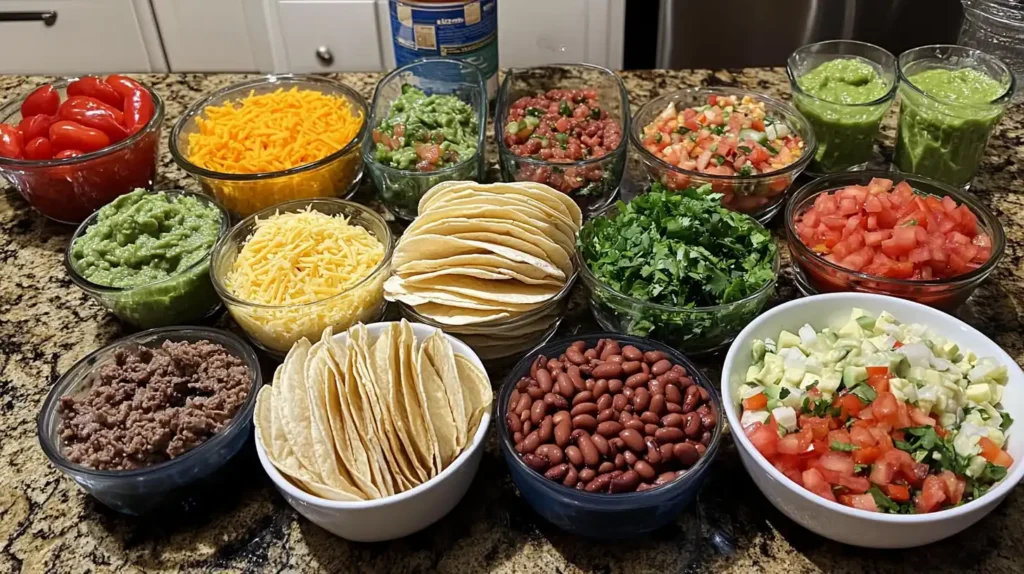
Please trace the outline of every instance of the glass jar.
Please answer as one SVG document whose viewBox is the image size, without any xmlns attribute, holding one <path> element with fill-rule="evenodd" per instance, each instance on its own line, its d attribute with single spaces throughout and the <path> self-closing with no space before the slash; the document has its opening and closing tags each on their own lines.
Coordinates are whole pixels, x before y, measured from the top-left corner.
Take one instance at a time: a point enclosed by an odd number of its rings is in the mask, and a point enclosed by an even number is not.
<svg viewBox="0 0 1024 574">
<path fill-rule="evenodd" d="M 1016 0 L 962 0 L 965 15 L 959 35 L 958 44 L 978 49 L 999 58 L 1007 64 L 1013 72 L 1018 84 L 1024 77 L 1024 6 Z M 1024 93 L 1017 93 L 1015 98 L 1018 102 L 1024 97 Z"/>
</svg>

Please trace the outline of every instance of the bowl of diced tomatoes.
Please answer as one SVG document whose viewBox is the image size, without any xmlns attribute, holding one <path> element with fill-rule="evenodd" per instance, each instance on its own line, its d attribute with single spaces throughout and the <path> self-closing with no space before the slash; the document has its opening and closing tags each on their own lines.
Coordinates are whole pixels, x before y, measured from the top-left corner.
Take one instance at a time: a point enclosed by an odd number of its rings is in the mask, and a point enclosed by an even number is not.
<svg viewBox="0 0 1024 574">
<path fill-rule="evenodd" d="M 77 224 L 117 197 L 138 188 L 151 188 L 155 180 L 164 105 L 159 94 L 130 78 L 115 74 L 102 78 L 94 76 L 58 80 L 38 87 L 0 106 L 0 173 L 26 200 L 31 206 L 48 218 L 64 223 Z"/>
<path fill-rule="evenodd" d="M 842 172 L 818 179 L 795 192 L 786 210 L 785 228 L 792 257 L 797 266 L 796 282 L 805 293 L 856 291 L 884 294 L 907 299 L 952 312 L 965 302 L 997 265 L 1005 250 L 1005 234 L 997 217 L 974 195 L 930 179 L 901 173 L 894 182 L 892 173 L 881 171 Z"/>
<path fill-rule="evenodd" d="M 722 194 L 721 202 L 726 208 L 751 215 L 765 224 L 782 208 L 788 188 L 813 158 L 817 144 L 813 131 L 805 117 L 790 105 L 765 96 L 731 88 L 692 88 L 659 96 L 646 103 L 633 117 L 629 136 L 650 179 L 661 182 L 671 190 L 710 185 L 713 192 Z"/>
<path fill-rule="evenodd" d="M 982 455 L 996 465 L 1005 465 L 1005 475 L 978 496 L 968 496 L 963 479 L 948 472 L 928 471 L 921 461 L 907 458 L 906 446 L 896 442 L 902 433 L 904 441 L 922 440 L 909 432 L 938 426 L 935 419 L 914 408 L 876 404 L 881 400 L 897 401 L 890 392 L 877 391 L 874 401 L 865 405 L 856 392 L 840 387 L 822 417 L 805 413 L 809 403 L 800 406 L 801 431 L 771 435 L 774 413 L 767 423 L 742 423 L 744 411 L 757 406 L 745 404 L 741 394 L 750 368 L 757 362 L 751 348 L 755 342 L 778 336 L 783 329 L 795 333 L 806 323 L 816 330 L 845 324 L 855 307 L 875 316 L 885 313 L 924 326 L 978 356 L 990 357 L 1008 369 L 999 407 L 1011 420 L 1024 417 L 1024 372 L 1000 346 L 969 325 L 948 314 L 914 302 L 881 295 L 861 293 L 830 293 L 801 298 L 775 307 L 751 322 L 735 339 L 724 360 L 722 375 L 723 406 L 744 467 L 766 498 L 785 515 L 815 533 L 838 542 L 872 548 L 907 548 L 929 544 L 956 534 L 987 516 L 1015 487 L 1024 476 L 1024 452 L 1024 444 L 1010 428 L 1002 455 L 1005 461 L 989 457 L 982 445 Z M 823 420 L 824 441 L 812 440 L 802 454 L 782 456 L 779 452 L 790 447 L 781 442 L 817 432 L 813 425 Z M 876 489 L 884 494 L 883 502 L 897 501 L 902 510 L 881 508 L 872 494 Z M 871 454 L 870 461 L 855 462 L 854 453 L 862 457 Z M 786 459 L 801 465 L 795 474 Z M 877 410 L 873 420 L 864 410 Z M 880 414 L 891 410 L 890 420 Z M 819 441 L 830 448 L 818 448 Z"/>
</svg>

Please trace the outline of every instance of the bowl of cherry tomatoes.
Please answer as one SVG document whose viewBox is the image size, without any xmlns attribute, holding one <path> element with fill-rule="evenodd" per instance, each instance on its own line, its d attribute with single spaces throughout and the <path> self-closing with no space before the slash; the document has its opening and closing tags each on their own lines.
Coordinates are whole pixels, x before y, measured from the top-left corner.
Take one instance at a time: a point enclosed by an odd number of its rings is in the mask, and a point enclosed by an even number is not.
<svg viewBox="0 0 1024 574">
<path fill-rule="evenodd" d="M 798 287 L 806 294 L 828 292 L 855 291 L 896 296 L 948 311 L 957 310 L 990 274 L 1003 256 L 1006 244 L 1005 233 L 997 217 L 974 195 L 934 180 L 908 174 L 899 174 L 899 182 L 889 179 L 894 174 L 884 171 L 858 171 L 834 174 L 816 180 L 797 190 L 786 207 L 785 230 L 796 270 L 795 277 Z"/>
<path fill-rule="evenodd" d="M 47 217 L 63 223 L 77 224 L 115 198 L 136 188 L 151 188 L 155 178 L 164 105 L 158 93 L 125 76 L 111 75 L 104 78 L 92 76 L 56 81 L 39 87 L 0 106 L 0 174 L 12 184 L 32 207 Z"/>
</svg>

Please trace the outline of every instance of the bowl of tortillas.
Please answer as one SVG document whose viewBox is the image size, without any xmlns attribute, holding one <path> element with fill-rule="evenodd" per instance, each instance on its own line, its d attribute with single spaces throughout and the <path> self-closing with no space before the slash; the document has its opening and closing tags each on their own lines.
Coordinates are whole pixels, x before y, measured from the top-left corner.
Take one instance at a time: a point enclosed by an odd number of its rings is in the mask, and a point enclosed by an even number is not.
<svg viewBox="0 0 1024 574">
<path fill-rule="evenodd" d="M 391 259 L 391 275 L 384 284 L 385 299 L 399 302 L 404 317 L 439 328 L 465 342 L 490 366 L 519 355 L 551 338 L 564 314 L 577 273 L 574 258 L 576 237 L 582 223 L 582 211 L 570 197 L 544 184 L 525 182 L 484 184 L 465 181 L 451 181 L 435 185 L 420 199 L 417 218 L 404 232 Z"/>
<path fill-rule="evenodd" d="M 465 495 L 479 467 L 492 409 L 492 386 L 481 361 L 467 345 L 435 328 L 406 321 L 358 325 L 335 335 L 329 327 L 318 342 L 298 341 L 275 373 L 273 383 L 259 392 L 254 415 L 257 451 L 262 466 L 289 504 L 310 521 L 338 536 L 352 541 L 369 542 L 395 539 L 417 532 L 448 514 Z"/>
</svg>

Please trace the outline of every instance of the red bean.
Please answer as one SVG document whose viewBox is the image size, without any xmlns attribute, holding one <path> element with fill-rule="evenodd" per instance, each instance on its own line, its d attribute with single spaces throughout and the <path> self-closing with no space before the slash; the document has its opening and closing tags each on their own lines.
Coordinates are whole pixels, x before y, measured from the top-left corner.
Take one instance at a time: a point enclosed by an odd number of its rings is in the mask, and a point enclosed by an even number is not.
<svg viewBox="0 0 1024 574">
<path fill-rule="evenodd" d="M 591 348 L 586 350 L 583 354 L 584 358 L 588 361 L 598 358 L 598 354 L 596 349 Z"/>
<path fill-rule="evenodd" d="M 608 386 L 609 384 L 609 392 L 614 393 L 618 393 L 622 391 L 624 384 L 622 380 L 617 378 L 609 379 Z"/>
<path fill-rule="evenodd" d="M 553 444 L 543 444 L 534 451 L 534 454 L 544 457 L 550 465 L 557 465 L 562 463 L 564 459 L 564 454 L 561 448 Z"/>
<path fill-rule="evenodd" d="M 582 353 L 587 347 L 586 342 L 582 340 L 578 340 L 573 342 L 570 347 Z M 566 352 L 568 355 L 568 348 Z"/>
<path fill-rule="evenodd" d="M 660 418 L 655 414 L 648 411 L 644 412 L 640 415 L 640 420 L 645 424 L 652 424 L 656 425 L 660 422 Z"/>
<path fill-rule="evenodd" d="M 531 382 L 526 389 L 526 393 L 534 400 L 541 399 L 545 393 L 541 387 L 535 382 Z"/>
<path fill-rule="evenodd" d="M 567 409 L 569 405 L 568 401 L 562 395 L 549 392 L 544 397 L 542 401 L 556 409 Z"/>
<path fill-rule="evenodd" d="M 625 385 L 630 388 L 635 388 L 640 387 L 648 383 L 649 375 L 639 372 L 628 377 L 625 382 Z"/>
<path fill-rule="evenodd" d="M 596 429 L 597 423 L 595 417 L 589 414 L 580 414 L 572 418 L 572 424 L 574 429 L 582 429 L 591 432 Z"/>
<path fill-rule="evenodd" d="M 530 378 L 536 379 L 537 373 L 541 366 L 548 360 L 542 354 L 535 359 L 531 365 L 530 374 Z"/>
<path fill-rule="evenodd" d="M 700 398 L 699 386 L 696 385 L 689 387 L 688 386 L 682 407 L 684 412 L 688 413 L 694 410 L 698 405 Z"/>
<path fill-rule="evenodd" d="M 613 421 L 607 421 L 600 423 L 597 427 L 596 432 L 601 435 L 607 438 L 617 436 L 622 429 L 622 425 L 620 423 Z"/>
<path fill-rule="evenodd" d="M 660 416 L 666 412 L 666 402 L 664 396 L 659 394 L 651 396 L 648 408 L 650 412 Z"/>
<path fill-rule="evenodd" d="M 572 467 L 568 464 L 563 463 L 556 466 L 553 466 L 546 471 L 544 475 L 548 480 L 560 481 L 565 479 Z"/>
<path fill-rule="evenodd" d="M 563 481 L 563 485 L 570 487 L 574 487 L 578 480 L 578 474 L 576 468 L 573 466 L 569 465 L 567 473 Z"/>
<path fill-rule="evenodd" d="M 600 454 L 590 437 L 591 436 L 585 434 L 578 439 L 577 444 L 582 455 L 584 463 L 588 466 L 596 466 L 599 462 L 600 458 Z"/>
<path fill-rule="evenodd" d="M 637 472 L 641 476 L 643 480 L 648 481 L 654 480 L 657 475 L 655 470 L 648 462 L 641 460 L 637 460 L 632 466 L 633 470 Z"/>
<path fill-rule="evenodd" d="M 648 436 L 654 436 L 659 429 L 658 424 L 644 424 L 644 434 Z"/>
<path fill-rule="evenodd" d="M 679 389 L 676 385 L 672 384 L 665 385 L 664 391 L 666 400 L 670 403 L 675 403 L 681 405 L 683 401 L 683 396 Z"/>
<path fill-rule="evenodd" d="M 629 429 L 634 430 L 640 433 L 644 432 L 645 427 L 644 423 L 637 418 L 630 418 L 623 426 Z"/>
<path fill-rule="evenodd" d="M 644 360 L 649 364 L 653 364 L 668 357 L 663 351 L 657 350 L 652 350 L 644 353 Z"/>
<path fill-rule="evenodd" d="M 515 389 L 511 393 L 508 406 L 507 413 L 515 413 L 515 409 L 519 399 L 520 394 L 519 390 Z"/>
<path fill-rule="evenodd" d="M 613 462 L 609 461 L 605 461 L 600 464 L 597 470 L 598 474 L 610 473 L 615 470 L 615 466 Z"/>
<path fill-rule="evenodd" d="M 543 442 L 549 442 L 553 437 L 553 429 L 554 425 L 553 421 L 553 417 L 549 415 L 544 418 L 540 424 L 538 430 L 538 434 Z"/>
<path fill-rule="evenodd" d="M 520 415 L 528 409 L 529 409 L 532 403 L 532 399 L 527 395 L 520 395 L 519 401 L 515 409 L 515 414 Z"/>
<path fill-rule="evenodd" d="M 634 470 L 630 470 L 617 477 L 612 479 L 609 484 L 609 492 L 614 493 L 635 491 L 640 482 L 640 475 Z"/>
<path fill-rule="evenodd" d="M 670 427 L 683 428 L 683 422 L 684 418 L 683 415 L 676 413 L 671 413 L 662 417 L 661 420 L 662 426 L 666 427 Z"/>
<path fill-rule="evenodd" d="M 605 393 L 597 400 L 597 404 L 600 411 L 611 408 L 613 401 L 613 395 Z"/>
<path fill-rule="evenodd" d="M 569 361 L 575 365 L 580 365 L 586 362 L 588 360 L 581 351 L 581 350 L 574 346 L 566 350 L 566 357 Z"/>
<path fill-rule="evenodd" d="M 671 427 L 659 428 L 654 434 L 659 443 L 675 443 L 684 440 L 685 436 L 683 431 L 677 428 Z"/>
<path fill-rule="evenodd" d="M 596 476 L 596 470 L 589 468 L 585 468 L 579 471 L 579 480 L 583 482 L 589 482 L 593 480 Z"/>
<path fill-rule="evenodd" d="M 584 461 L 582 454 L 579 448 L 573 444 L 569 446 L 565 447 L 564 454 L 573 465 L 577 467 L 582 466 Z"/>
<path fill-rule="evenodd" d="M 548 468 L 548 463 L 546 459 L 533 453 L 527 453 L 523 455 L 522 459 L 524 463 L 535 471 L 542 472 Z"/>
<path fill-rule="evenodd" d="M 627 345 L 622 348 L 622 354 L 626 360 L 631 361 L 639 361 L 643 359 L 643 353 L 636 347 L 632 345 Z"/>
<path fill-rule="evenodd" d="M 508 429 L 511 434 L 521 432 L 522 428 L 522 425 L 518 417 L 511 413 L 506 416 L 506 425 Z"/>
<path fill-rule="evenodd" d="M 667 359 L 661 359 L 651 365 L 651 372 L 656 376 L 661 375 L 669 371 L 672 367 L 672 363 Z"/>
<path fill-rule="evenodd" d="M 673 457 L 686 467 L 692 466 L 700 458 L 700 454 L 694 446 L 688 443 L 676 443 L 673 448 Z"/>
<path fill-rule="evenodd" d="M 592 372 L 592 376 L 597 379 L 605 378 L 603 379 L 617 378 L 623 375 L 623 367 L 619 364 L 611 362 L 605 362 L 594 368 Z"/>
<path fill-rule="evenodd" d="M 594 434 L 589 436 L 593 443 L 602 457 L 606 457 L 610 455 L 611 451 L 611 448 L 606 439 L 606 438 L 598 434 Z"/>
<path fill-rule="evenodd" d="M 554 434 L 555 444 L 560 447 L 564 448 L 569 444 L 569 440 L 572 429 L 571 419 L 565 416 L 559 423 L 555 425 Z"/>
<path fill-rule="evenodd" d="M 629 399 L 625 396 L 621 394 L 617 394 L 613 397 L 612 404 L 612 408 L 618 411 L 622 411 L 629 402 Z"/>
<path fill-rule="evenodd" d="M 541 400 L 536 400 L 531 407 L 531 414 L 530 418 L 533 424 L 537 425 L 544 419 L 548 405 Z"/>
<path fill-rule="evenodd" d="M 640 453 L 644 451 L 646 447 L 643 437 L 638 431 L 632 428 L 625 428 L 619 432 L 619 436 L 630 450 Z"/>
<path fill-rule="evenodd" d="M 603 397 L 608 391 L 608 383 L 606 379 L 601 379 L 596 382 L 592 391 L 592 394 L 595 399 L 599 399 Z"/>
<path fill-rule="evenodd" d="M 522 444 L 524 453 L 533 453 L 536 448 L 541 445 L 541 440 L 538 431 L 533 431 L 528 434 L 525 437 Z"/>
<path fill-rule="evenodd" d="M 625 375 L 632 376 L 638 374 L 642 374 L 642 366 L 641 362 L 633 360 L 634 361 L 626 361 L 622 363 L 622 370 Z"/>
<path fill-rule="evenodd" d="M 619 344 L 613 340 L 608 340 L 605 346 L 600 353 L 600 358 L 602 361 L 606 361 L 614 355 L 621 355 L 621 350 Z"/>
<path fill-rule="evenodd" d="M 570 412 L 573 417 L 580 415 L 595 415 L 599 410 L 597 404 L 594 402 L 581 402 L 573 407 Z"/>
<path fill-rule="evenodd" d="M 600 492 L 607 489 L 612 479 L 610 474 L 602 474 L 595 477 L 592 481 L 588 483 L 585 489 L 588 492 Z"/>
</svg>

